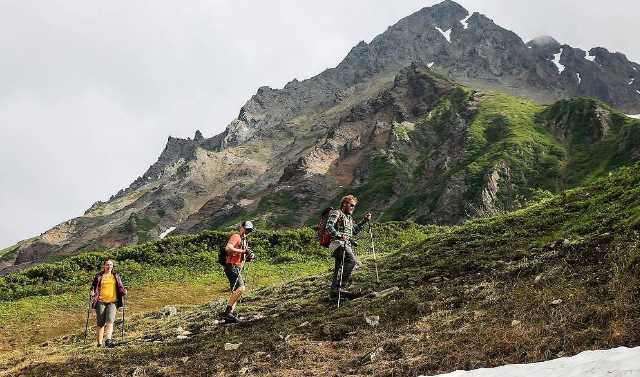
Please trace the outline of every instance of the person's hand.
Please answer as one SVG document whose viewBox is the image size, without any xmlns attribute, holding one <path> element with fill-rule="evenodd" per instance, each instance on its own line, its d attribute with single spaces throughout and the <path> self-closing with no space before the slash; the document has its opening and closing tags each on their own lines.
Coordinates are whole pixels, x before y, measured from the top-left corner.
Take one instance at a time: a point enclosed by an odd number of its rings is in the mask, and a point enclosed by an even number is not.
<svg viewBox="0 0 640 377">
<path fill-rule="evenodd" d="M 95 294 L 96 293 L 92 290 L 90 290 L 90 295 L 92 298 Z"/>
<path fill-rule="evenodd" d="M 372 219 L 372 213 L 368 212 L 364 215 L 364 220 L 368 222 L 370 222 Z"/>
<path fill-rule="evenodd" d="M 249 251 L 246 254 L 245 260 L 248 262 L 250 262 L 254 260 L 255 258 L 255 254 Z"/>
</svg>

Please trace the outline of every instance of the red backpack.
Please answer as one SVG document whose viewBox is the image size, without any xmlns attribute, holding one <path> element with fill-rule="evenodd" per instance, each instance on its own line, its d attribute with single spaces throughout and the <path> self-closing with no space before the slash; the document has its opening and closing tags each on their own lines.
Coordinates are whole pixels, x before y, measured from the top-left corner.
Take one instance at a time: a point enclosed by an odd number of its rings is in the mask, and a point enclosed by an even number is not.
<svg viewBox="0 0 640 377">
<path fill-rule="evenodd" d="M 326 228 L 326 224 L 329 216 L 333 212 L 337 210 L 332 207 L 329 207 L 322 211 L 320 222 L 317 224 L 318 240 L 321 246 L 325 247 L 329 247 L 331 241 L 329 233 Z M 339 219 L 342 215 L 341 212 Z"/>
</svg>

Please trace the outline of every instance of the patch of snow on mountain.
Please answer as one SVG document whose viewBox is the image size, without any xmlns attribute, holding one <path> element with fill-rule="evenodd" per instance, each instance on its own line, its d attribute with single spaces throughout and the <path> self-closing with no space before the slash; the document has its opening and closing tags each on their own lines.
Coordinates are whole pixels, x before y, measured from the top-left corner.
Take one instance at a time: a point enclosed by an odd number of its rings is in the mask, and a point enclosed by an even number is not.
<svg viewBox="0 0 640 377">
<path fill-rule="evenodd" d="M 595 56 L 587 55 L 585 57 L 586 60 L 592 61 L 590 62 L 595 62 L 596 57 Z"/>
<path fill-rule="evenodd" d="M 640 94 L 640 91 L 638 90 L 635 91 L 639 94 Z"/>
<path fill-rule="evenodd" d="M 565 68 L 565 66 L 560 63 L 560 58 L 562 54 L 563 50 L 563 48 L 561 48 L 559 53 L 555 54 L 554 55 L 553 63 L 556 65 L 559 71 L 559 74 L 562 73 Z"/>
<path fill-rule="evenodd" d="M 468 20 L 472 15 L 473 14 L 469 14 L 466 18 L 460 21 L 464 27 L 464 29 L 467 29 L 469 27 Z"/>
<path fill-rule="evenodd" d="M 581 78 L 579 71 L 578 73 L 576 73 L 579 84 L 581 84 L 582 79 Z"/>
<path fill-rule="evenodd" d="M 451 373 L 438 375 L 440 377 L 511 377 L 516 376 L 539 377 L 600 377 L 607 376 L 616 377 L 640 375 L 640 364 L 638 360 L 640 356 L 640 347 L 630 348 L 621 347 L 613 349 L 598 351 L 586 351 L 572 357 L 565 357 L 543 362 L 528 364 L 519 364 L 507 365 L 495 368 L 485 368 L 469 371 L 456 371 Z"/>
<path fill-rule="evenodd" d="M 170 233 L 176 229 L 176 227 L 171 227 L 169 228 L 159 235 L 159 239 L 163 239 L 164 238 Z"/>
<path fill-rule="evenodd" d="M 436 63 L 434 62 L 430 62 L 432 63 L 428 63 L 427 65 L 429 68 L 434 67 L 432 66 Z"/>
<path fill-rule="evenodd" d="M 448 31 L 443 31 L 443 30 L 437 27 L 436 28 L 446 39 L 450 44 L 451 42 L 451 33 L 452 29 L 446 30 Z"/>
<path fill-rule="evenodd" d="M 627 114 L 627 116 L 635 119 L 640 119 L 640 114 L 633 115 Z"/>
<path fill-rule="evenodd" d="M 629 85 L 632 85 L 635 79 L 636 78 L 632 78 L 630 82 L 629 81 Z"/>
</svg>

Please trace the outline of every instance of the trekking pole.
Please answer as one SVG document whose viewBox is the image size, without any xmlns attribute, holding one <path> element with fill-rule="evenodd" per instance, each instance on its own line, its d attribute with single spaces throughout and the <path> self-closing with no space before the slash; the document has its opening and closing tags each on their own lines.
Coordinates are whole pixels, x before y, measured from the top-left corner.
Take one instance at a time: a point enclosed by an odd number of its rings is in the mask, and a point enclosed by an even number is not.
<svg viewBox="0 0 640 377">
<path fill-rule="evenodd" d="M 344 264 L 346 252 L 346 241 L 341 241 L 342 248 L 343 252 L 342 263 L 341 261 L 340 272 L 339 286 L 338 293 L 338 298 L 337 307 L 339 308 L 340 307 L 341 295 L 342 283 Z"/>
<path fill-rule="evenodd" d="M 126 300 L 126 296 L 122 296 L 123 311 L 122 312 L 122 323 L 121 334 L 122 342 L 124 342 L 125 326 L 125 316 Z"/>
<path fill-rule="evenodd" d="M 235 291 L 239 278 L 241 275 L 244 267 L 244 263 L 246 259 L 246 254 L 243 253 L 242 260 L 243 258 L 243 265 L 240 269 L 237 276 L 232 288 L 231 289 L 231 293 L 227 302 L 229 302 L 229 301 L 233 295 L 234 290 Z M 246 250 L 247 241 L 246 240 L 246 235 L 244 235 L 242 240 L 241 243 L 241 249 Z M 240 301 L 241 297 L 240 297 L 238 301 Z"/>
<path fill-rule="evenodd" d="M 246 258 L 246 254 L 243 254 L 243 262 L 244 260 L 243 267 L 238 275 L 241 275 L 243 268 L 246 272 L 245 271 L 244 281 L 246 287 L 247 285 L 248 277 L 249 273 L 249 269 L 251 261 L 247 261 Z M 246 239 L 246 235 L 243 240 L 244 244 L 243 248 L 246 250 L 250 250 L 248 246 L 248 242 Z M 240 309 L 240 305 L 242 301 L 243 297 L 242 295 L 238 300 L 237 305 L 238 303 L 238 308 L 236 312 L 236 314 L 238 314 Z M 247 268 L 244 268 L 245 264 Z"/>
<path fill-rule="evenodd" d="M 378 283 L 380 282 L 379 277 L 375 248 L 373 237 L 371 222 L 369 222 L 369 232 L 371 244 L 371 248 L 373 253 L 374 258 L 374 262 L 375 268 L 376 279 Z"/>
<path fill-rule="evenodd" d="M 90 294 L 89 299 L 89 300 L 87 308 L 87 312 L 85 329 L 84 338 L 83 347 L 86 346 L 87 334 L 88 336 L 89 319 L 92 301 L 94 296 Z"/>
</svg>

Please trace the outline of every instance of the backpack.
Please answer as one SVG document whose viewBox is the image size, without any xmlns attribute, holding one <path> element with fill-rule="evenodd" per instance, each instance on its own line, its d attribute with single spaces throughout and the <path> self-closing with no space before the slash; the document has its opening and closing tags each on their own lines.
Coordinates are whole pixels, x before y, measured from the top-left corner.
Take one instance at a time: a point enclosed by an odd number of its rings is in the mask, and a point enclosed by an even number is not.
<svg viewBox="0 0 640 377">
<path fill-rule="evenodd" d="M 326 228 L 326 224 L 329 216 L 333 212 L 337 210 L 332 207 L 329 207 L 322 211 L 321 218 L 317 225 L 317 232 L 318 240 L 321 246 L 325 247 L 329 247 L 331 241 L 329 233 Z M 342 216 L 342 213 L 339 215 Z"/>
<path fill-rule="evenodd" d="M 223 266 L 225 266 L 226 262 L 226 256 L 227 258 L 226 249 L 226 242 L 225 245 L 220 247 L 218 251 L 218 263 L 222 265 Z"/>
</svg>

